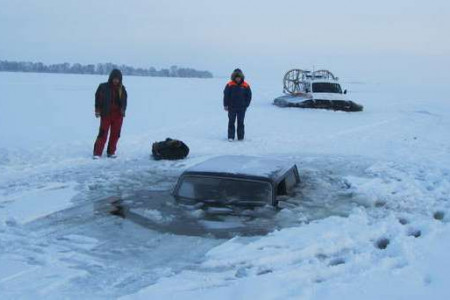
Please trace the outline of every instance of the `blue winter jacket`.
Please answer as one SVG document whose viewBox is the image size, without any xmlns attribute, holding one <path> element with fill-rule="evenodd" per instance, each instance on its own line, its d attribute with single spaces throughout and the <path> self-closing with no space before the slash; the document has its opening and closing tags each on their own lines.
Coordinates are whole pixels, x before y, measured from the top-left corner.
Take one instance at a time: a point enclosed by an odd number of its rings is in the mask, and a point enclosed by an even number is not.
<svg viewBox="0 0 450 300">
<path fill-rule="evenodd" d="M 251 89 L 248 83 L 244 81 L 238 85 L 235 81 L 231 81 L 227 83 L 227 84 L 224 90 L 224 98 L 223 103 L 224 107 L 228 107 L 229 110 L 245 110 L 249 106 L 251 101 L 252 95 Z"/>
</svg>

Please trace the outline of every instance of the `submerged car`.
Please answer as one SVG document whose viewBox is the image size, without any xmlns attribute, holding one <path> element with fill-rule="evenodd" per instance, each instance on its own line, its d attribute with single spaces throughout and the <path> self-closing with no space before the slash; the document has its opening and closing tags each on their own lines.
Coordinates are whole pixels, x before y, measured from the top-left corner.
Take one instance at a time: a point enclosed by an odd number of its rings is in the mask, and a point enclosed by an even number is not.
<svg viewBox="0 0 450 300">
<path fill-rule="evenodd" d="M 212 235 L 218 237 L 228 237 L 236 235 L 245 235 L 264 234 L 278 227 L 276 218 L 278 202 L 286 200 L 293 200 L 295 192 L 294 188 L 300 181 L 298 170 L 295 164 L 280 160 L 245 156 L 220 156 L 203 162 L 185 170 L 179 177 L 172 191 L 142 191 L 138 197 L 136 196 L 110 201 L 109 213 L 122 217 L 147 228 L 175 234 L 188 235 Z"/>
<path fill-rule="evenodd" d="M 351 112 L 363 111 L 363 106 L 352 101 L 347 96 L 347 91 L 342 89 L 337 77 L 327 70 L 320 70 L 312 72 L 299 69 L 294 69 L 287 72 L 284 77 L 284 86 L 283 91 L 285 95 L 275 98 L 273 104 L 282 107 L 289 107 L 310 108 L 336 110 Z"/>
<path fill-rule="evenodd" d="M 196 202 L 243 205 L 269 205 L 277 206 L 279 196 L 290 194 L 295 186 L 300 182 L 297 166 L 294 164 L 282 161 L 252 157 L 242 156 L 223 156 L 211 159 L 188 169 L 182 173 L 174 190 L 173 194 L 175 198 L 182 200 L 188 200 Z"/>
</svg>

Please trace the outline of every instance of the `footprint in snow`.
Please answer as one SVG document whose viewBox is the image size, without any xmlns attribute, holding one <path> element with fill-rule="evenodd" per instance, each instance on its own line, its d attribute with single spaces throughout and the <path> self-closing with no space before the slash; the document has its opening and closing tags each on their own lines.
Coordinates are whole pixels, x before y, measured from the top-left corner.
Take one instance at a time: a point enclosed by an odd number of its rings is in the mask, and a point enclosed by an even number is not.
<svg viewBox="0 0 450 300">
<path fill-rule="evenodd" d="M 378 200 L 374 203 L 375 207 L 380 208 L 385 206 L 386 204 L 386 202 L 381 200 Z"/>
<path fill-rule="evenodd" d="M 399 218 L 398 220 L 400 224 L 405 225 L 409 223 L 409 222 L 410 221 L 405 218 Z"/>
<path fill-rule="evenodd" d="M 438 211 L 434 213 L 433 218 L 436 220 L 442 221 L 444 219 L 445 215 L 445 213 L 441 211 Z"/>
<path fill-rule="evenodd" d="M 382 250 L 386 249 L 390 242 L 390 240 L 386 238 L 381 238 L 376 241 L 375 245 L 378 249 Z"/>
<path fill-rule="evenodd" d="M 332 259 L 329 263 L 329 266 L 335 266 L 343 264 L 347 263 L 346 262 L 344 258 L 336 258 Z"/>
<path fill-rule="evenodd" d="M 422 235 L 421 230 L 412 228 L 409 230 L 408 231 L 408 236 L 412 236 L 416 238 L 420 237 Z"/>
</svg>

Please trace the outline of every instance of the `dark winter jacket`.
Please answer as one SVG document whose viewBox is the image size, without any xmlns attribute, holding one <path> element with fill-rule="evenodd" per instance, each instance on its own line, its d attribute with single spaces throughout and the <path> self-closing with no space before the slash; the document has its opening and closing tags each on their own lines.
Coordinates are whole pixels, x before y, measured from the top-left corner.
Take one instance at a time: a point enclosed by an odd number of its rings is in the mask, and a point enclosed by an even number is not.
<svg viewBox="0 0 450 300">
<path fill-rule="evenodd" d="M 125 88 L 122 84 L 122 75 L 120 71 L 115 69 L 110 74 L 108 82 L 102 83 L 99 86 L 95 94 L 95 112 L 100 114 L 102 116 L 106 116 L 110 114 L 112 106 L 117 106 L 124 117 L 127 106 L 127 93 Z M 111 81 L 115 78 L 119 78 L 120 82 L 118 87 L 115 87 Z"/>
<path fill-rule="evenodd" d="M 239 84 L 232 80 L 226 86 L 224 90 L 224 98 L 223 103 L 224 107 L 228 107 L 229 110 L 242 110 L 247 108 L 250 104 L 252 96 L 251 88 L 247 82 L 243 81 Z"/>
</svg>

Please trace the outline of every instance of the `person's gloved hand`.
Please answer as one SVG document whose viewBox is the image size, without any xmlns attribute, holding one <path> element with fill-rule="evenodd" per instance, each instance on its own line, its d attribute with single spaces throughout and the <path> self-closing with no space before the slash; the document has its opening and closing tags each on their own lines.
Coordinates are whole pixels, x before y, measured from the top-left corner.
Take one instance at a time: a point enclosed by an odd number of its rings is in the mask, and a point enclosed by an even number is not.
<svg viewBox="0 0 450 300">
<path fill-rule="evenodd" d="M 101 116 L 100 113 L 101 112 L 95 112 L 95 117 L 98 118 Z"/>
<path fill-rule="evenodd" d="M 227 111 L 228 111 L 228 107 L 226 106 L 224 106 L 224 110 Z"/>
</svg>

